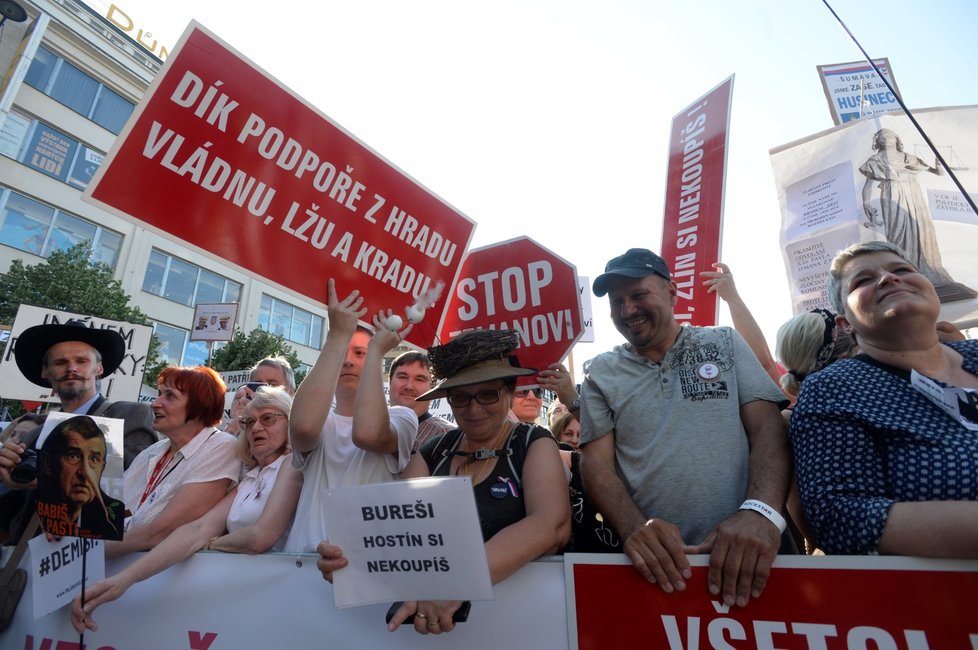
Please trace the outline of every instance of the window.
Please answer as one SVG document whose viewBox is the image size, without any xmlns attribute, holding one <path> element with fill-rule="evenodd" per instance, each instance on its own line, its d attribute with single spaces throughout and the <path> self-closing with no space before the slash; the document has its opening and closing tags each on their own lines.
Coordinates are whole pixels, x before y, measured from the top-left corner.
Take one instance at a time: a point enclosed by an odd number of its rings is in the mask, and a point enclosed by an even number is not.
<svg viewBox="0 0 978 650">
<path fill-rule="evenodd" d="M 206 343 L 202 341 L 189 341 L 190 331 L 162 323 L 156 322 L 154 326 L 154 331 L 160 343 L 159 354 L 169 365 L 192 366 L 205 365 L 208 357 Z"/>
<path fill-rule="evenodd" d="M 263 294 L 259 317 L 259 326 L 270 333 L 281 336 L 290 341 L 318 349 L 321 345 L 323 329 L 323 318 L 304 310 Z"/>
<path fill-rule="evenodd" d="M 0 188 L 0 243 L 36 255 L 47 257 L 54 251 L 67 249 L 80 242 L 87 242 L 92 246 L 92 262 L 103 262 L 115 269 L 122 242 L 122 236 L 81 218 L 46 205 L 12 191 Z"/>
<path fill-rule="evenodd" d="M 52 98 L 82 114 L 88 116 L 99 89 L 100 83 L 71 64 L 61 60 L 60 67 L 57 71 L 47 92 Z"/>
<path fill-rule="evenodd" d="M 104 159 L 103 154 L 47 125 L 12 111 L 0 127 L 0 153 L 81 190 L 85 189 Z"/>
<path fill-rule="evenodd" d="M 95 238 L 97 226 L 94 224 L 70 215 L 62 214 L 51 229 L 48 239 L 42 252 L 43 257 L 49 256 L 52 251 L 65 250 L 83 241 L 92 242 Z"/>
<path fill-rule="evenodd" d="M 118 134 L 133 111 L 134 104 L 81 70 L 45 48 L 40 46 L 25 77 L 26 83 L 88 118 L 113 133 Z"/>
<path fill-rule="evenodd" d="M 241 284 L 182 260 L 153 249 L 147 264 L 142 290 L 149 293 L 189 306 L 201 303 L 223 303 L 238 302 L 242 288 Z"/>
<path fill-rule="evenodd" d="M 101 125 L 108 130 L 116 134 L 120 133 L 134 109 L 133 104 L 115 92 L 105 86 L 101 86 L 92 113 L 92 120 Z"/>
</svg>

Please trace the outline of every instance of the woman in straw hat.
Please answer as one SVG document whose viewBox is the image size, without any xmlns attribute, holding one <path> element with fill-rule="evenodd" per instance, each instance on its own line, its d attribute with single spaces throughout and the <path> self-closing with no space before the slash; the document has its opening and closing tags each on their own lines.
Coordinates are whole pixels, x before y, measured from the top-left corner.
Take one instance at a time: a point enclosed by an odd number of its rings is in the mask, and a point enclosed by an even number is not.
<svg viewBox="0 0 978 650">
<path fill-rule="evenodd" d="M 533 374 L 537 371 L 520 367 L 512 355 L 520 340 L 513 330 L 472 330 L 428 351 L 432 372 L 442 382 L 417 400 L 447 399 L 459 428 L 425 441 L 402 474 L 402 478 L 468 475 L 472 481 L 492 582 L 499 583 L 527 563 L 543 555 L 555 553 L 567 543 L 571 529 L 567 481 L 556 442 L 547 429 L 509 418 L 517 377 Z M 415 630 L 423 634 L 437 634 L 454 629 L 453 614 L 462 604 L 457 601 L 405 602 L 389 622 L 392 631 L 413 614 Z M 319 545 L 319 566 L 326 578 L 331 580 L 332 572 L 346 565 L 339 548 L 325 543 Z"/>
</svg>

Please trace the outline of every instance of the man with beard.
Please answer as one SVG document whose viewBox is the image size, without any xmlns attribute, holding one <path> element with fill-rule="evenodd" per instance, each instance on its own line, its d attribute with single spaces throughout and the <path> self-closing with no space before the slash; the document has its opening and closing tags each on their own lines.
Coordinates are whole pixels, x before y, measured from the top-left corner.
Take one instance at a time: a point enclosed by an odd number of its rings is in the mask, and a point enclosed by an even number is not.
<svg viewBox="0 0 978 650">
<path fill-rule="evenodd" d="M 71 536 L 110 540 L 122 538 L 125 505 L 121 501 L 113 498 L 101 491 L 100 480 L 106 465 L 107 448 L 104 433 L 89 416 L 75 416 L 60 423 L 49 434 L 42 445 L 38 470 L 39 484 L 38 509 L 43 529 L 50 534 L 57 536 Z"/>
<path fill-rule="evenodd" d="M 124 419 L 124 464 L 127 468 L 138 453 L 159 439 L 153 428 L 153 412 L 148 404 L 133 402 L 109 402 L 98 392 L 98 379 L 116 371 L 125 356 L 125 343 L 121 335 L 113 330 L 93 328 L 83 321 L 71 320 L 64 324 L 45 324 L 27 328 L 14 342 L 15 361 L 23 375 L 33 383 L 50 389 L 60 398 L 62 412 Z M 24 452 L 35 444 L 45 417 L 28 414 L 12 422 L 0 435 L 0 482 L 13 490 L 36 487 L 36 481 L 17 482 L 11 476 L 11 471 L 21 463 Z M 24 523 L 23 516 L 28 510 L 22 495 L 15 491 L 5 495 L 0 506 L 0 529 L 7 530 L 15 540 Z"/>
<path fill-rule="evenodd" d="M 729 605 L 745 606 L 749 599 L 761 595 L 782 540 L 785 524 L 782 514 L 787 493 L 791 464 L 787 436 L 780 412 L 783 396 L 740 336 L 730 327 L 681 326 L 673 315 L 678 289 L 664 260 L 647 249 L 631 249 L 607 263 L 604 274 L 594 280 L 594 294 L 609 297 L 612 321 L 628 343 L 591 360 L 582 386 L 581 437 L 584 485 L 598 508 L 625 541 L 624 550 L 639 573 L 667 593 L 684 590 L 692 574 L 686 554 L 710 553 L 708 590 Z"/>
<path fill-rule="evenodd" d="M 417 397 L 431 389 L 433 384 L 427 356 L 424 352 L 409 351 L 403 353 L 394 359 L 389 370 L 389 402 L 391 406 L 402 406 L 412 409 L 418 417 L 418 433 L 414 445 L 414 451 L 427 439 L 456 428 L 451 422 L 430 413 L 429 409 L 430 401 L 417 401 Z"/>
</svg>

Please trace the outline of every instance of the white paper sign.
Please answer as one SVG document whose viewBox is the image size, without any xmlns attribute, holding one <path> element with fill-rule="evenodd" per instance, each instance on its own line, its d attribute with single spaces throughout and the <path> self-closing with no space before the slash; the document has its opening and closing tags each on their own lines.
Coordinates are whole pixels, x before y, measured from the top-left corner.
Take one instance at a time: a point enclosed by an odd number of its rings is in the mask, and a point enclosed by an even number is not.
<svg viewBox="0 0 978 650">
<path fill-rule="evenodd" d="M 956 190 L 952 191 L 929 189 L 927 191 L 928 202 L 931 207 L 932 216 L 935 220 L 952 221 L 972 225 L 978 225 L 978 216 L 967 202 L 961 192 Z M 969 192 L 970 199 L 978 205 L 978 193 Z"/>
<path fill-rule="evenodd" d="M 859 215 L 854 187 L 851 182 L 852 172 L 851 163 L 844 162 L 819 172 L 790 185 L 785 188 L 786 214 L 785 236 L 788 241 L 794 241 L 834 227 L 857 222 Z"/>
<path fill-rule="evenodd" d="M 471 481 L 468 477 L 441 477 L 330 489 L 326 491 L 325 510 L 327 521 L 343 523 L 331 526 L 330 542 L 339 546 L 349 560 L 349 565 L 334 574 L 334 601 L 337 608 L 403 600 L 491 600 L 493 593 Z"/>
<path fill-rule="evenodd" d="M 29 545 L 31 556 L 33 605 L 35 619 L 40 618 L 70 603 L 73 598 L 80 593 L 83 552 L 85 555 L 85 582 L 86 586 L 103 579 L 105 575 L 104 546 L 101 541 L 71 537 L 65 537 L 55 542 L 48 542 L 43 534 L 30 539 Z"/>
<path fill-rule="evenodd" d="M 578 276 L 579 292 L 582 316 L 582 323 L 584 327 L 584 332 L 578 342 L 581 343 L 585 342 L 592 343 L 595 341 L 593 312 L 591 298 L 591 285 L 589 277 L 585 276 Z"/>
</svg>

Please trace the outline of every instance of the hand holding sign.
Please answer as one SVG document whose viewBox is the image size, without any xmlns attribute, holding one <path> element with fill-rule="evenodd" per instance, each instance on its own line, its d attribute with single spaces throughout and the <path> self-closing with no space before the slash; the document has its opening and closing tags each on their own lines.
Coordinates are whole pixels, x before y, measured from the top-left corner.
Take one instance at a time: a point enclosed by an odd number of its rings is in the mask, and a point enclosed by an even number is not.
<svg viewBox="0 0 978 650">
<path fill-rule="evenodd" d="M 348 562 L 347 558 L 344 556 L 341 548 L 324 540 L 318 544 L 316 550 L 320 557 L 317 560 L 317 566 L 326 581 L 333 583 L 333 573 L 347 566 Z"/>
</svg>

